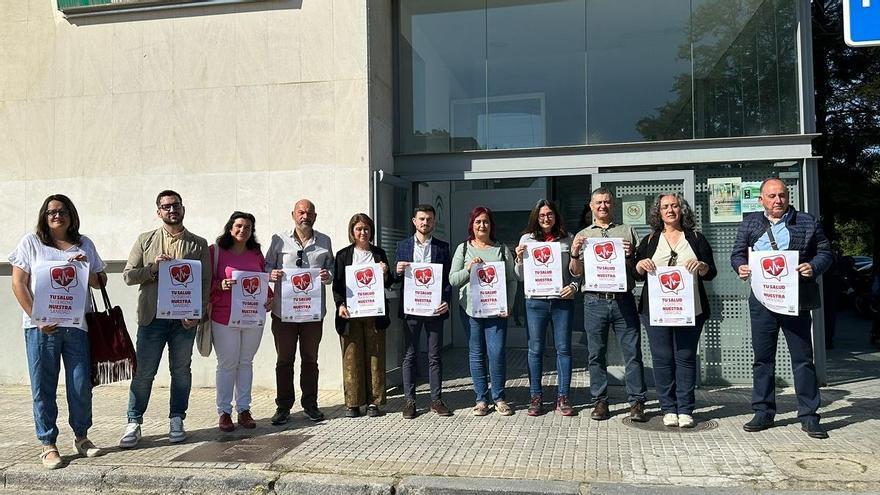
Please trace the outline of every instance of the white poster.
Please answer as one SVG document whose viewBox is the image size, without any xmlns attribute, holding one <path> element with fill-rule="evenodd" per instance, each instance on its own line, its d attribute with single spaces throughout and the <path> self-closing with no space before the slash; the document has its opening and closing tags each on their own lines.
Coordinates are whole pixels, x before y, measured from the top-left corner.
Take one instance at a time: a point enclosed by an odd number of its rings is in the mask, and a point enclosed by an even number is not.
<svg viewBox="0 0 880 495">
<path fill-rule="evenodd" d="M 360 317 L 379 316 L 385 314 L 384 288 L 384 273 L 380 265 L 374 263 L 364 265 L 346 266 L 345 270 L 346 282 L 346 304 L 350 317 L 355 318 Z"/>
<path fill-rule="evenodd" d="M 642 225 L 646 224 L 646 208 L 644 200 L 627 200 L 622 201 L 623 223 L 630 225 Z"/>
<path fill-rule="evenodd" d="M 162 319 L 201 319 L 202 311 L 201 263 L 197 260 L 178 260 L 160 261 L 159 268 L 157 318 Z"/>
<path fill-rule="evenodd" d="M 626 257 L 622 238 L 587 238 L 583 248 L 584 276 L 587 290 L 595 292 L 626 292 L 627 287 Z"/>
<path fill-rule="evenodd" d="M 742 217 L 741 178 L 735 177 L 728 178 L 711 178 L 707 180 L 707 184 L 709 192 L 710 223 L 737 222 L 742 222 Z"/>
<path fill-rule="evenodd" d="M 404 296 L 403 301 L 405 314 L 420 316 L 433 316 L 442 301 L 442 264 L 424 263 L 411 263 L 406 269 L 404 275 Z"/>
<path fill-rule="evenodd" d="M 31 274 L 34 279 L 34 296 L 31 319 L 35 325 L 54 324 L 69 327 L 83 328 L 88 286 L 89 268 L 88 263 L 73 261 L 48 261 L 34 265 Z"/>
<path fill-rule="evenodd" d="M 323 302 L 319 269 L 289 269 L 284 269 L 284 278 L 281 284 L 281 320 L 287 322 L 293 322 L 300 323 L 321 321 Z"/>
<path fill-rule="evenodd" d="M 505 262 L 487 262 L 472 265 L 470 276 L 470 292 L 474 317 L 492 317 L 508 312 L 507 303 L 506 283 Z"/>
<path fill-rule="evenodd" d="M 548 243 L 528 243 L 523 256 L 524 288 L 526 296 L 558 296 L 563 288 L 561 245 L 558 241 Z"/>
<path fill-rule="evenodd" d="M 672 266 L 670 267 L 657 267 L 656 272 L 648 274 L 647 285 L 649 292 L 650 322 L 651 326 L 695 326 L 695 276 L 682 266 Z"/>
<path fill-rule="evenodd" d="M 749 264 L 751 271 L 751 289 L 757 300 L 769 310 L 783 315 L 799 315 L 799 275 L 797 269 L 799 257 L 797 251 L 749 251 Z"/>
<path fill-rule="evenodd" d="M 261 327 L 265 324 L 266 316 L 265 304 L 268 298 L 268 273 L 233 270 L 232 277 L 235 281 L 231 288 L 231 309 L 228 327 L 239 328 L 246 328 Z"/>
</svg>

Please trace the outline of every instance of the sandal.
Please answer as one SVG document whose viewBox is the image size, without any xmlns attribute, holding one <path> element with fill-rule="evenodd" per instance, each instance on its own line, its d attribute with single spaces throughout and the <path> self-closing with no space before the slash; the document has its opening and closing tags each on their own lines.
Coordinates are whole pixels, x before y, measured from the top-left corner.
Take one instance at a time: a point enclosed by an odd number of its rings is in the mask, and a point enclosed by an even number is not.
<svg viewBox="0 0 880 495">
<path fill-rule="evenodd" d="M 477 402 L 473 409 L 473 416 L 485 416 L 489 413 L 489 409 L 486 403 L 481 401 L 482 402 Z"/>
<path fill-rule="evenodd" d="M 495 402 L 495 408 L 496 412 L 503 416 L 510 416 L 514 414 L 513 410 L 506 401 L 502 399 Z"/>
<path fill-rule="evenodd" d="M 39 457 L 44 467 L 48 469 L 53 470 L 58 468 L 62 466 L 63 461 L 60 456 L 58 449 L 53 446 L 53 447 L 42 451 Z"/>
</svg>

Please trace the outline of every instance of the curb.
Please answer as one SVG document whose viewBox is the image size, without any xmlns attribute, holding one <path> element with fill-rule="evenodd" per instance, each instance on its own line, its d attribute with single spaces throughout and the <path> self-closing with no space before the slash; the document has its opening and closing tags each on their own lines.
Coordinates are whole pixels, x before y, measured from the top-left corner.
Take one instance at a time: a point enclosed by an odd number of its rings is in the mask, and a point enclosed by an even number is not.
<svg viewBox="0 0 880 495">
<path fill-rule="evenodd" d="M 526 480 L 509 480 L 490 478 L 460 478 L 421 476 L 405 477 L 398 485 L 395 495 L 483 495 L 503 493 L 507 495 L 581 495 L 581 484 L 577 482 Z"/>
<path fill-rule="evenodd" d="M 394 478 L 372 477 L 361 477 L 325 474 L 311 474 L 289 473 L 281 476 L 274 484 L 275 494 L 280 495 L 390 495 L 394 493 Z"/>
</svg>

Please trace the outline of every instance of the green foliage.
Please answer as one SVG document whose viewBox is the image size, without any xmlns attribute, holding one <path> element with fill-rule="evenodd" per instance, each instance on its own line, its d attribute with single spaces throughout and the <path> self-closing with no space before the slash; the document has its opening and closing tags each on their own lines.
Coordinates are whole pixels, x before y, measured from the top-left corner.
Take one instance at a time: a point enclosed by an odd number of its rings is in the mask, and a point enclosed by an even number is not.
<svg viewBox="0 0 880 495">
<path fill-rule="evenodd" d="M 844 256 L 869 255 L 873 254 L 873 240 L 871 234 L 871 225 L 866 222 L 852 219 L 844 222 L 838 221 L 835 222 L 836 237 L 832 242 L 835 251 L 840 253 Z"/>
</svg>

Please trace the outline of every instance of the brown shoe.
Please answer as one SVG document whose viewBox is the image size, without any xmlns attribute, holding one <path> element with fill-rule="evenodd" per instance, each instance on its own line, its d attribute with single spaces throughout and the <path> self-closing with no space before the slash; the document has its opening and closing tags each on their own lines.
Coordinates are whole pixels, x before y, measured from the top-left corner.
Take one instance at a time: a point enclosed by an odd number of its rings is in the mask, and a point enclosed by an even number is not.
<svg viewBox="0 0 880 495">
<path fill-rule="evenodd" d="M 590 415 L 591 419 L 599 421 L 609 419 L 610 415 L 609 408 L 607 402 L 603 400 L 600 400 L 595 403 L 593 410 Z"/>
<path fill-rule="evenodd" d="M 252 429 L 256 428 L 256 423 L 251 414 L 249 410 L 245 410 L 238 413 L 238 423 L 244 428 L 248 429 Z"/>
<path fill-rule="evenodd" d="M 402 410 L 402 415 L 404 419 L 414 419 L 416 416 L 416 409 L 415 400 L 407 399 Z"/>
<path fill-rule="evenodd" d="M 646 422 L 648 418 L 647 417 L 644 411 L 645 405 L 643 402 L 636 402 L 631 406 L 629 416 L 632 421 L 637 422 Z"/>
<path fill-rule="evenodd" d="M 566 417 L 574 415 L 574 411 L 567 396 L 565 395 L 559 396 L 557 401 L 556 412 L 561 415 Z"/>
<path fill-rule="evenodd" d="M 529 406 L 527 410 L 527 414 L 531 417 L 535 417 L 539 416 L 543 414 L 543 407 L 542 396 L 538 395 L 531 397 Z"/>
<path fill-rule="evenodd" d="M 445 417 L 449 417 L 453 415 L 453 414 L 444 403 L 440 398 L 431 402 L 430 409 L 439 416 Z"/>
<path fill-rule="evenodd" d="M 235 427 L 231 419 L 230 414 L 224 412 L 220 415 L 219 420 L 219 429 L 224 432 L 229 432 L 234 431 Z"/>
</svg>

